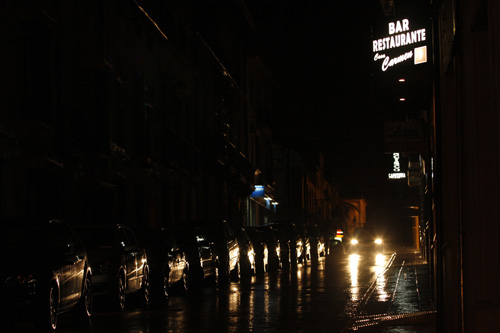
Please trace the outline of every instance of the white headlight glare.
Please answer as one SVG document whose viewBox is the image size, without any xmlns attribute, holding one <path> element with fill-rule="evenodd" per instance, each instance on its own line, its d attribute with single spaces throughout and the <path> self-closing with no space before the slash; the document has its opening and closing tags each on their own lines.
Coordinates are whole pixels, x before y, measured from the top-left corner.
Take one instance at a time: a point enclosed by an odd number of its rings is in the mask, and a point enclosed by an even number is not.
<svg viewBox="0 0 500 333">
<path fill-rule="evenodd" d="M 375 243 L 376 244 L 380 244 L 378 245 L 382 244 L 382 239 L 378 238 L 374 241 Z"/>
<path fill-rule="evenodd" d="M 354 244 L 358 244 L 358 240 L 354 239 L 352 239 L 351 242 L 351 244 L 356 245 Z"/>
</svg>

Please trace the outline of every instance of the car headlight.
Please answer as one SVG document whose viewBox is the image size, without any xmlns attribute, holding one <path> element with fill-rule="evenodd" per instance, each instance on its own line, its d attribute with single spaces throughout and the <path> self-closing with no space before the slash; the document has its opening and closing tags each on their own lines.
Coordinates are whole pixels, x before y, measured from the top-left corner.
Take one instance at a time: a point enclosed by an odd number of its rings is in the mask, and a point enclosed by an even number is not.
<svg viewBox="0 0 500 333">
<path fill-rule="evenodd" d="M 358 244 L 358 240 L 354 239 L 352 239 L 351 242 L 352 245 L 354 245 Z"/>
<path fill-rule="evenodd" d="M 378 245 L 379 245 L 383 243 L 382 239 L 378 238 L 373 242 Z"/>
</svg>

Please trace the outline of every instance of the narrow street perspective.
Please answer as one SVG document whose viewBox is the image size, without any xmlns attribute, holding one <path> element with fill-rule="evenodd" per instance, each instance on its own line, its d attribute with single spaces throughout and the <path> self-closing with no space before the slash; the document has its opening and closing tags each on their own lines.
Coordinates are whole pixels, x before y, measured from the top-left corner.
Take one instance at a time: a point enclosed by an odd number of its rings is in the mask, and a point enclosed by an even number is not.
<svg viewBox="0 0 500 333">
<path fill-rule="evenodd" d="M 317 260 L 309 260 L 293 268 L 259 274 L 232 282 L 226 287 L 215 288 L 208 287 L 186 293 L 179 290 L 163 302 L 151 304 L 145 307 L 136 299 L 126 312 L 108 310 L 96 305 L 91 325 L 73 325 L 73 314 L 64 315 L 59 318 L 60 332 L 293 332 L 344 332 L 359 331 L 382 332 L 436 332 L 436 311 L 430 298 L 429 277 L 426 266 L 416 249 L 404 249 L 375 254 L 361 254 L 333 253 Z M 37 327 L 25 322 L 12 327 L 29 332 L 37 332 Z"/>
<path fill-rule="evenodd" d="M 197 332 L 429 332 L 462 333 L 489 332 L 500 325 L 500 85 L 500 0 L 85 0 L 0 0 L 0 294 L 1 332 L 136 333 Z"/>
</svg>

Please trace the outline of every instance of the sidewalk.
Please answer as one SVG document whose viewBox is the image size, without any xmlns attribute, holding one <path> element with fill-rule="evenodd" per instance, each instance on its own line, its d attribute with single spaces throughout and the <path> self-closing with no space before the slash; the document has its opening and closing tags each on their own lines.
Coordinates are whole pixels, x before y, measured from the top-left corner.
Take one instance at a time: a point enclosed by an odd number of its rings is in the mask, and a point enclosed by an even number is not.
<svg viewBox="0 0 500 333">
<path fill-rule="evenodd" d="M 398 251 L 391 266 L 387 268 L 382 279 L 388 295 L 387 299 L 383 299 L 370 292 L 360 308 L 351 327 L 350 331 L 375 332 L 437 332 L 436 325 L 437 314 L 431 296 L 428 266 L 422 259 L 417 251 L 409 250 L 405 251 Z"/>
</svg>

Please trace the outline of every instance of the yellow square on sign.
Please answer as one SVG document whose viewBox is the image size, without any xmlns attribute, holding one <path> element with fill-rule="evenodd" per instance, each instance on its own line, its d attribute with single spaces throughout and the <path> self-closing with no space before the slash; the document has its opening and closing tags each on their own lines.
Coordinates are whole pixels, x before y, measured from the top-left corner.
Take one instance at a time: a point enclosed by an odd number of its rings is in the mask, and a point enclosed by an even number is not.
<svg viewBox="0 0 500 333">
<path fill-rule="evenodd" d="M 428 62 L 427 61 L 427 46 L 423 46 L 414 49 L 415 56 L 414 57 L 414 64 L 419 64 Z"/>
</svg>

